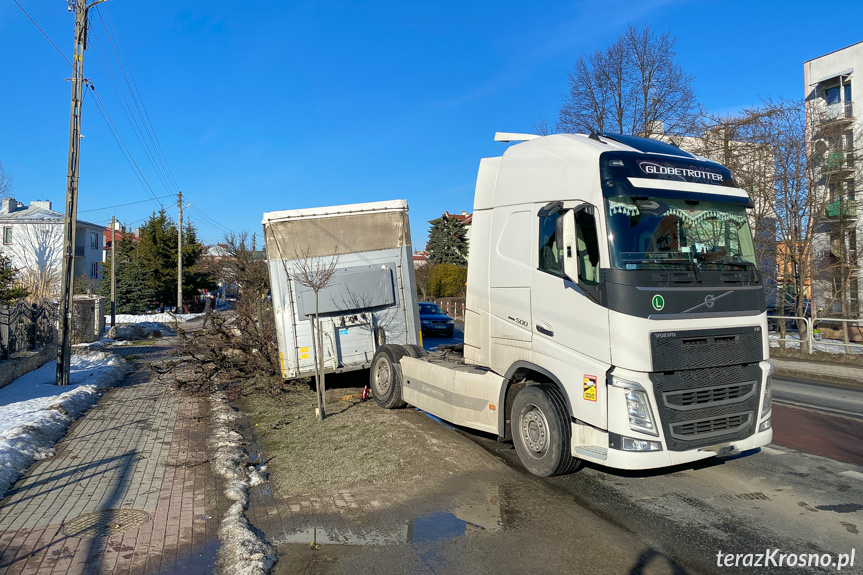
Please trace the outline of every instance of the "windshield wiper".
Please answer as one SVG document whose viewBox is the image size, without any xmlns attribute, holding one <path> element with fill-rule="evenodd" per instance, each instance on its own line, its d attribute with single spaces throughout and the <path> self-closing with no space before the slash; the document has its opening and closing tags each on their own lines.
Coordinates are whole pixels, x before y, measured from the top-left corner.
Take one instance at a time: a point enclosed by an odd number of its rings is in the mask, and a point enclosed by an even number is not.
<svg viewBox="0 0 863 575">
<path fill-rule="evenodd" d="M 738 261 L 719 260 L 709 263 L 725 266 L 742 268 L 748 272 L 749 280 L 747 281 L 754 281 L 756 277 L 757 267 L 754 263 L 747 261 Z"/>
<path fill-rule="evenodd" d="M 692 268 L 696 282 L 701 283 L 701 280 L 697 263 L 691 259 L 685 258 L 653 258 L 651 259 L 643 259 L 637 260 L 638 263 L 661 264 L 686 264 Z"/>
</svg>

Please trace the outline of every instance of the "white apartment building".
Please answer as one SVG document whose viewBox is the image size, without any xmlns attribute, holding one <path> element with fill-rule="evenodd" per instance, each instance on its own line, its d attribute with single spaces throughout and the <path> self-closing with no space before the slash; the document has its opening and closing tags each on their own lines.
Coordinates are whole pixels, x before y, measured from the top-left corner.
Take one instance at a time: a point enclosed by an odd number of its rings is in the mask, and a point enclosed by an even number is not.
<svg viewBox="0 0 863 575">
<path fill-rule="evenodd" d="M 810 157 L 814 159 L 815 169 L 813 175 L 823 207 L 815 238 L 813 269 L 818 270 L 818 275 L 812 278 L 813 298 L 816 306 L 826 314 L 856 318 L 861 317 L 860 252 L 859 238 L 863 238 L 863 218 L 857 205 L 863 178 L 863 158 L 857 158 L 856 149 L 863 146 L 863 120 L 859 117 L 863 107 L 863 97 L 860 104 L 854 105 L 854 95 L 863 95 L 863 41 L 814 59 L 804 62 L 804 84 L 809 130 L 812 135 L 810 143 Z"/>
<path fill-rule="evenodd" d="M 32 201 L 28 207 L 12 198 L 4 198 L 0 204 L 0 251 L 11 260 L 11 264 L 20 271 L 31 293 L 39 297 L 47 297 L 59 294 L 62 263 L 65 217 L 63 213 L 52 210 L 52 203 L 48 201 Z M 103 226 L 78 220 L 76 229 L 74 277 L 84 276 L 93 280 L 101 279 Z"/>
</svg>

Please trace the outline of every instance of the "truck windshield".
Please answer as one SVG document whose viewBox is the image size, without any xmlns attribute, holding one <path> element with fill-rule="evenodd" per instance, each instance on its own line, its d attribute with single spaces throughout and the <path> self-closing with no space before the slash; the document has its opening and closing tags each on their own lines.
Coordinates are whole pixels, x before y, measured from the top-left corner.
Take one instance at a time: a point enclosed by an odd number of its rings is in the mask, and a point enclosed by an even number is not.
<svg viewBox="0 0 863 575">
<path fill-rule="evenodd" d="M 682 269 L 707 270 L 741 269 L 756 270 L 756 258 L 750 229 L 743 205 L 686 199 L 674 199 L 654 197 L 610 197 L 607 201 L 612 267 L 625 270 L 650 269 Z"/>
</svg>

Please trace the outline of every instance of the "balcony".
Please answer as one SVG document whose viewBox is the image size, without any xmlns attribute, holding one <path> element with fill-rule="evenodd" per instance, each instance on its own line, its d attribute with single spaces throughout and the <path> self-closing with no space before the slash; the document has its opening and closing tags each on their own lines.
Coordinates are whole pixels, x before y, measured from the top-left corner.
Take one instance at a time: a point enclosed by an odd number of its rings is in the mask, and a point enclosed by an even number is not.
<svg viewBox="0 0 863 575">
<path fill-rule="evenodd" d="M 839 151 L 826 153 L 820 160 L 819 165 L 822 175 L 829 175 L 847 173 L 853 171 L 854 167 L 854 155 L 852 151 Z"/>
<path fill-rule="evenodd" d="M 820 120 L 820 126 L 822 130 L 827 130 L 835 128 L 842 128 L 853 122 L 854 118 L 852 101 L 846 101 L 826 105 L 821 109 Z"/>
<path fill-rule="evenodd" d="M 825 206 L 824 215 L 828 218 L 856 218 L 857 214 L 856 206 L 856 200 L 842 200 L 829 203 Z"/>
</svg>

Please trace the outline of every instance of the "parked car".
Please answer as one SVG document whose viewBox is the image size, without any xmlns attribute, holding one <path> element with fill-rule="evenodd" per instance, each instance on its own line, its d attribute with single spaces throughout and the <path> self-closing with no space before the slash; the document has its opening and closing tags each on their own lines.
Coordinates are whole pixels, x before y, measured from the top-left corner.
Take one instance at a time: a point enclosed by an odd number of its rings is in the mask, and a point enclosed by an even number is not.
<svg viewBox="0 0 863 575">
<path fill-rule="evenodd" d="M 421 327 L 423 334 L 442 333 L 447 337 L 452 337 L 454 333 L 454 320 L 445 313 L 437 304 L 430 302 L 421 302 L 419 305 L 419 312 Z"/>
</svg>

